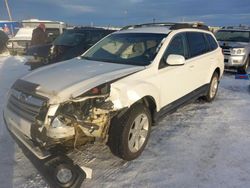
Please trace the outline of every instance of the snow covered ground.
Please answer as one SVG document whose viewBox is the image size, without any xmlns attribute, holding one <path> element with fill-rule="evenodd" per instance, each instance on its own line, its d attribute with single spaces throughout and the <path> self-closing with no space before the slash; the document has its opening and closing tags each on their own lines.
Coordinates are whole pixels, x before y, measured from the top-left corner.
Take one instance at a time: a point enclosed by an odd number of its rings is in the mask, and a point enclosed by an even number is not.
<svg viewBox="0 0 250 188">
<path fill-rule="evenodd" d="M 113 156 L 107 147 L 101 145 L 85 146 L 80 151 L 76 151 L 70 155 L 77 163 L 93 168 L 93 178 L 84 182 L 82 187 L 163 187 L 180 188 L 184 187 L 191 188 L 203 188 L 220 187 L 224 188 L 239 187 L 250 187 L 250 97 L 250 93 L 249 89 L 250 81 L 242 80 L 235 80 L 233 74 L 226 73 L 221 82 L 217 98 L 213 103 L 205 103 L 202 101 L 198 101 L 178 110 L 177 112 L 167 116 L 162 120 L 153 128 L 149 142 L 141 157 L 131 162 L 125 162 Z M 0 187 L 6 188 L 13 187 L 49 187 L 37 171 L 14 143 L 6 131 L 1 114 L 0 119 Z M 16 79 L 28 73 L 28 67 L 24 65 L 24 59 L 19 57 L 0 57 L 0 114 L 3 108 L 4 98 L 9 88 Z"/>
</svg>

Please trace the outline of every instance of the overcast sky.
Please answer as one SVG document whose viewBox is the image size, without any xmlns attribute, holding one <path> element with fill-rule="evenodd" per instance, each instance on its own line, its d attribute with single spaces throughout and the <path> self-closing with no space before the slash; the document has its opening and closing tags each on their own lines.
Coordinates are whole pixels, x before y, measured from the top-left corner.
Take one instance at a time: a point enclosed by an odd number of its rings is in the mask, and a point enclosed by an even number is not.
<svg viewBox="0 0 250 188">
<path fill-rule="evenodd" d="M 203 21 L 209 25 L 217 25 L 221 26 L 226 25 L 250 24 L 250 0 L 9 0 L 10 7 L 13 15 L 13 19 L 18 20 L 34 18 L 64 21 L 70 24 L 88 25 L 92 23 L 95 25 L 112 25 L 119 26 L 138 23 L 150 22 L 154 19 L 159 22 L 166 21 Z M 7 12 L 4 4 L 4 0 L 0 0 L 0 20 L 7 19 Z"/>
</svg>

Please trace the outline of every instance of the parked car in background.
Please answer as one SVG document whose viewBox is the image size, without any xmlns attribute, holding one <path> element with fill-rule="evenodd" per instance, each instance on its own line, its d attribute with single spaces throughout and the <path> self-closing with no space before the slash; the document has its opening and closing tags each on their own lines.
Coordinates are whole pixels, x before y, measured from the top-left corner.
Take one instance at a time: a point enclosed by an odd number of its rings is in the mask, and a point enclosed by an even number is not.
<svg viewBox="0 0 250 188">
<path fill-rule="evenodd" d="M 66 23 L 58 21 L 42 20 L 35 19 L 31 19 L 29 20 L 23 20 L 22 23 L 23 27 L 27 27 L 36 28 L 40 23 L 44 23 L 46 28 L 46 32 L 48 35 L 48 41 L 51 42 L 55 40 L 59 35 L 63 33 L 67 26 Z"/>
<path fill-rule="evenodd" d="M 29 59 L 29 63 L 33 69 L 44 65 L 58 62 L 68 60 L 81 55 L 88 49 L 102 38 L 117 30 L 92 27 L 76 27 L 74 28 L 65 30 L 65 32 L 54 40 L 51 44 L 31 47 L 28 50 L 27 55 L 32 57 Z"/>
<path fill-rule="evenodd" d="M 235 27 L 229 26 L 231 27 L 225 27 L 221 29 L 216 32 L 216 37 L 219 42 L 220 45 L 223 50 L 225 67 L 228 68 L 232 68 L 236 69 L 241 73 L 245 73 L 247 70 L 249 65 L 250 59 L 250 27 L 243 26 Z"/>
<path fill-rule="evenodd" d="M 224 70 L 223 54 L 213 34 L 204 26 L 198 26 L 187 24 L 173 24 L 155 23 L 132 26 L 107 36 L 84 53 L 80 59 L 73 59 L 36 70 L 15 82 L 10 91 L 4 111 L 5 122 L 13 137 L 21 142 L 21 146 L 33 152 L 38 158 L 43 159 L 51 155 L 55 147 L 59 145 L 63 147 L 72 148 L 91 142 L 96 141 L 107 144 L 115 155 L 125 160 L 132 160 L 140 156 L 146 145 L 150 135 L 152 123 L 157 121 L 161 117 L 194 99 L 202 96 L 206 101 L 210 102 L 214 100 L 216 96 L 220 79 Z M 70 182 L 62 182 L 58 179 L 62 186 Z"/>
<path fill-rule="evenodd" d="M 46 32 L 48 36 L 48 43 L 50 43 L 55 40 L 55 38 L 62 34 L 65 29 L 66 29 L 66 25 L 64 22 L 52 21 L 42 20 L 33 19 L 29 20 L 23 20 L 22 23 L 23 27 L 19 29 L 15 36 L 9 40 L 7 47 L 11 55 L 17 55 L 15 54 L 25 55 L 27 54 L 27 50 L 30 46 L 33 31 L 40 23 L 44 23 L 46 28 Z"/>
</svg>

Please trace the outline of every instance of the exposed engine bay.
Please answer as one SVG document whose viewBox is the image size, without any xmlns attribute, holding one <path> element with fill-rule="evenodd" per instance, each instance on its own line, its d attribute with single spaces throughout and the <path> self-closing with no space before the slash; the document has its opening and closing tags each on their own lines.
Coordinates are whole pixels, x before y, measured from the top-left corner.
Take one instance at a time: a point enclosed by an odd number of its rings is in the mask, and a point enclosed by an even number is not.
<svg viewBox="0 0 250 188">
<path fill-rule="evenodd" d="M 94 88 L 83 95 L 75 99 L 69 101 L 60 105 L 57 110 L 54 116 L 49 116 L 50 122 L 50 126 L 47 127 L 47 136 L 51 139 L 53 139 L 52 145 L 58 143 L 70 141 L 70 145 L 75 147 L 78 145 L 82 145 L 89 141 L 95 141 L 106 142 L 108 137 L 108 130 L 110 123 L 111 118 L 116 114 L 113 107 L 113 103 L 108 99 L 109 95 L 109 87 L 106 83 L 104 85 Z"/>
</svg>

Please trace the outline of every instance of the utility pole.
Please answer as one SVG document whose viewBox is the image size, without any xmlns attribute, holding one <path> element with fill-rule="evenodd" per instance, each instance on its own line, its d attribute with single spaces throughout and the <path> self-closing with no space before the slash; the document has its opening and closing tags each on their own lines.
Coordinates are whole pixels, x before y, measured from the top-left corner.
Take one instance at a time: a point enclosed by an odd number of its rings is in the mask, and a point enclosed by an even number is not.
<svg viewBox="0 0 250 188">
<path fill-rule="evenodd" d="M 122 25 L 126 26 L 128 23 L 127 24 L 127 19 L 128 11 L 126 10 L 122 13 L 124 13 L 124 24 Z"/>
<path fill-rule="evenodd" d="M 8 0 L 5 0 L 5 3 L 7 10 L 10 22 L 11 20 L 12 22 L 12 18 L 11 14 L 8 3 Z"/>
</svg>

